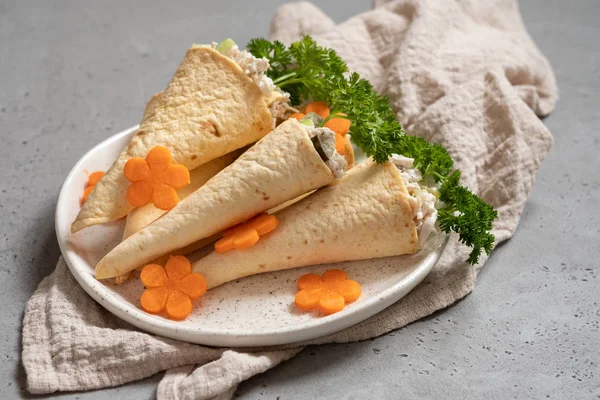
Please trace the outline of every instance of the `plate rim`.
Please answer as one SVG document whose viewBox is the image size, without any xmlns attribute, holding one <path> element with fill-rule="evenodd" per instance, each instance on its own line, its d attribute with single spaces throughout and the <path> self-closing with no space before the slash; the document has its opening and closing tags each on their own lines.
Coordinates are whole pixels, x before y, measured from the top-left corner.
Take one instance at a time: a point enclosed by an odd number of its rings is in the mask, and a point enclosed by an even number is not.
<svg viewBox="0 0 600 400">
<path fill-rule="evenodd" d="M 337 332 L 363 321 L 387 308 L 405 296 L 427 277 L 444 252 L 450 235 L 446 235 L 439 247 L 431 252 L 421 261 L 421 265 L 398 282 L 362 303 L 360 308 L 354 312 L 341 313 L 317 318 L 299 325 L 283 327 L 268 332 L 224 331 L 188 326 L 147 313 L 131 304 L 120 299 L 110 290 L 108 286 L 97 280 L 84 268 L 78 266 L 78 261 L 71 257 L 71 252 L 66 239 L 70 234 L 70 222 L 65 230 L 59 222 L 67 219 L 62 215 L 68 188 L 78 172 L 83 171 L 83 164 L 97 151 L 133 133 L 139 126 L 135 125 L 109 137 L 94 146 L 77 161 L 62 184 L 55 211 L 55 230 L 61 253 L 71 273 L 82 289 L 100 305 L 119 318 L 142 330 L 167 338 L 198 344 L 211 346 L 260 347 L 286 344 L 305 341 Z"/>
</svg>

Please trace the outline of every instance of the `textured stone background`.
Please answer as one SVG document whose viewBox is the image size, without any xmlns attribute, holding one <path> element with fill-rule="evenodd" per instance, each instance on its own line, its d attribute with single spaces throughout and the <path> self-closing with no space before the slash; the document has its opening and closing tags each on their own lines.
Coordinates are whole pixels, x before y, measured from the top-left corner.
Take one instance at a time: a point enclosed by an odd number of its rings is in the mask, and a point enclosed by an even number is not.
<svg viewBox="0 0 600 400">
<path fill-rule="evenodd" d="M 359 343 L 308 348 L 296 358 L 239 386 L 238 396 L 249 399 L 432 398 L 478 399 L 483 398 L 600 398 L 600 295 L 599 260 L 600 254 L 600 112 L 600 24 L 600 1 L 522 0 L 521 7 L 525 25 L 556 71 L 561 97 L 556 110 L 545 122 L 555 136 L 555 145 L 542 167 L 515 238 L 497 249 L 478 278 L 478 285 L 472 295 L 450 308 L 384 337 Z M 51 272 L 60 254 L 54 232 L 54 209 L 59 189 L 70 168 L 89 148 L 114 133 L 138 123 L 147 98 L 165 86 L 191 42 L 206 42 L 230 36 L 242 44 L 252 37 L 267 35 L 272 12 L 283 1 L 263 0 L 254 2 L 158 1 L 0 1 L 0 282 L 0 391 L 0 398 L 23 398 L 24 374 L 20 362 L 20 329 L 25 303 L 41 279 Z M 65 395 L 61 398 L 106 399 L 153 398 L 160 374 L 143 381 L 108 390 Z M 318 1 L 323 10 L 339 22 L 370 7 L 369 0 Z"/>
</svg>

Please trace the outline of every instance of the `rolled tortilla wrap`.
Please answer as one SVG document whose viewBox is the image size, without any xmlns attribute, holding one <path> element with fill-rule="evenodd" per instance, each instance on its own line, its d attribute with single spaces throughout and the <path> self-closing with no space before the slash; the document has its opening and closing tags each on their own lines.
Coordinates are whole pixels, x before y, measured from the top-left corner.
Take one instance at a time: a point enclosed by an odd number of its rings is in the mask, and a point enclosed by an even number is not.
<svg viewBox="0 0 600 400">
<path fill-rule="evenodd" d="M 398 170 L 390 161 L 380 165 L 368 160 L 351 169 L 338 183 L 328 186 L 277 214 L 279 223 L 275 230 L 261 237 L 255 245 L 242 251 L 233 250 L 220 254 L 213 252 L 193 264 L 193 271 L 205 276 L 209 289 L 246 276 L 267 272 L 318 264 L 392 256 L 415 253 L 420 245 L 411 207 L 407 199 L 409 195 Z"/>
<path fill-rule="evenodd" d="M 240 156 L 237 160 L 160 218 L 122 242 L 104 257 L 96 266 L 96 278 L 103 279 L 121 275 L 157 257 L 186 246 L 198 240 L 208 237 L 288 200 L 333 182 L 335 178 L 332 163 L 343 161 L 338 166 L 342 171 L 346 164 L 341 157 L 322 160 L 322 153 L 332 148 L 335 155 L 335 137 L 332 131 L 320 128 L 314 129 L 320 136 L 311 137 L 308 129 L 295 120 L 287 120 Z M 324 146 L 315 147 L 315 138 L 322 138 Z"/>
<path fill-rule="evenodd" d="M 71 227 L 73 233 L 90 225 L 113 221 L 125 216 L 134 208 L 127 200 L 126 193 L 129 183 L 123 173 L 124 164 L 132 157 L 145 157 L 154 146 L 164 146 L 170 150 L 174 161 L 192 170 L 207 162 L 258 140 L 272 130 L 272 117 L 261 89 L 233 60 L 208 47 L 191 47 L 167 88 L 152 98 L 145 112 L 145 117 L 132 140 L 104 176 L 95 186 Z"/>
</svg>

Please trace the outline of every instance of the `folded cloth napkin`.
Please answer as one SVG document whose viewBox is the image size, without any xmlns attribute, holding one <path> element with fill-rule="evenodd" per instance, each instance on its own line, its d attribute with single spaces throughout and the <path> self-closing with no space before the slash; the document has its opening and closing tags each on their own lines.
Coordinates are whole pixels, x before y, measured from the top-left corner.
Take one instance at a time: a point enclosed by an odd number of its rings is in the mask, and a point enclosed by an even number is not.
<svg viewBox="0 0 600 400">
<path fill-rule="evenodd" d="M 288 43 L 310 33 L 320 44 L 335 48 L 353 70 L 370 80 L 376 89 L 387 96 L 407 132 L 445 145 L 463 173 L 463 183 L 498 209 L 499 217 L 493 231 L 498 242 L 508 239 L 516 228 L 535 175 L 552 142 L 552 137 L 538 117 L 550 113 L 557 98 L 557 88 L 551 68 L 525 31 L 515 0 L 400 0 L 390 2 L 376 1 L 374 9 L 337 25 L 311 3 L 289 3 L 278 10 L 272 24 L 272 37 Z M 158 399 L 230 399 L 239 383 L 292 357 L 308 344 L 357 341 L 384 334 L 448 306 L 470 292 L 485 256 L 477 267 L 465 264 L 468 252 L 453 236 L 445 254 L 425 281 L 399 302 L 369 319 L 343 331 L 308 342 L 279 348 L 256 351 L 211 348 L 174 341 L 141 332 L 110 314 L 86 295 L 69 273 L 64 261 L 60 260 L 54 273 L 43 281 L 29 302 L 25 314 L 23 332 L 23 362 L 27 375 L 27 388 L 32 393 L 94 389 L 118 385 L 167 370 L 157 390 Z"/>
</svg>

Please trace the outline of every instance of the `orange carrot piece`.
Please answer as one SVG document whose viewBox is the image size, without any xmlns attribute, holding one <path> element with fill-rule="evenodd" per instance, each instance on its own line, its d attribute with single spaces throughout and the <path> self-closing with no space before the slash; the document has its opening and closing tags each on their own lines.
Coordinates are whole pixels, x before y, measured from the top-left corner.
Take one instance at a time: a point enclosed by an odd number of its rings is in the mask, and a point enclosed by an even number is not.
<svg viewBox="0 0 600 400">
<path fill-rule="evenodd" d="M 276 216 L 265 213 L 261 213 L 248 221 L 245 225 L 252 229 L 255 229 L 261 236 L 265 234 L 270 232 L 276 228 L 279 222 L 276 217 Z"/>
<path fill-rule="evenodd" d="M 140 279 L 144 285 L 148 288 L 153 288 L 163 286 L 167 283 L 167 275 L 165 272 L 164 268 L 159 265 L 155 264 L 147 264 L 142 270 L 140 274 Z"/>
<path fill-rule="evenodd" d="M 152 174 L 148 164 L 144 158 L 132 158 L 127 161 L 124 167 L 124 174 L 127 179 L 131 182 L 137 182 L 146 180 L 151 178 Z"/>
<path fill-rule="evenodd" d="M 220 254 L 223 253 L 227 252 L 233 249 L 234 249 L 234 243 L 235 237 L 236 236 L 232 235 L 231 236 L 227 236 L 220 239 L 215 243 L 215 251 Z"/>
<path fill-rule="evenodd" d="M 259 235 L 257 231 L 253 229 L 247 229 L 240 233 L 235 236 L 234 241 L 234 246 L 236 250 L 244 250 L 254 245 L 259 239 Z"/>
<path fill-rule="evenodd" d="M 88 187 L 96 185 L 105 174 L 105 172 L 101 171 L 96 171 L 89 175 L 87 186 L 89 186 Z"/>
<path fill-rule="evenodd" d="M 165 306 L 166 312 L 168 317 L 175 320 L 183 320 L 191 313 L 192 309 L 192 303 L 190 297 L 176 290 L 170 292 Z"/>
<path fill-rule="evenodd" d="M 299 279 L 298 278 L 297 285 L 299 290 L 310 289 L 320 286 L 324 283 L 322 279 L 319 275 L 312 273 L 309 274 L 302 275 Z"/>
<path fill-rule="evenodd" d="M 194 300 L 202 296 L 206 293 L 207 289 L 207 283 L 205 278 L 200 274 L 195 273 L 191 273 L 180 280 L 176 282 L 176 289 L 186 295 L 190 297 L 190 299 Z"/>
<path fill-rule="evenodd" d="M 357 281 L 350 280 L 346 280 L 342 282 L 342 288 L 338 291 L 344 298 L 346 303 L 351 303 L 355 301 L 360 297 L 361 293 L 361 288 Z"/>
<path fill-rule="evenodd" d="M 164 183 L 176 189 L 182 188 L 190 183 L 190 174 L 187 168 L 180 164 L 173 164 L 168 166 L 168 167 L 164 172 L 159 175 L 159 180 Z"/>
<path fill-rule="evenodd" d="M 93 186 L 89 186 L 85 188 L 83 193 L 82 200 L 82 205 L 86 202 L 89 195 L 90 195 L 94 188 L 94 184 Z"/>
<path fill-rule="evenodd" d="M 298 279 L 297 284 L 300 291 L 296 294 L 295 303 L 300 310 L 309 310 L 317 308 L 324 314 L 328 315 L 342 310 L 346 305 L 355 301 L 361 296 L 361 288 L 358 282 L 346 279 L 346 273 L 340 269 L 327 270 L 322 276 L 315 274 L 307 274 L 303 275 Z"/>
<path fill-rule="evenodd" d="M 328 291 L 320 297 L 318 304 L 319 308 L 324 314 L 329 315 L 341 311 L 345 306 L 345 301 L 343 296 L 336 292 L 332 291 Z"/>
<path fill-rule="evenodd" d="M 306 113 L 314 112 L 322 118 L 324 119 L 328 117 L 330 114 L 330 110 L 328 106 L 325 102 L 319 101 L 315 101 L 317 102 L 312 102 L 307 105 L 306 108 Z"/>
<path fill-rule="evenodd" d="M 187 258 L 183 256 L 179 255 L 180 256 L 171 256 L 167 262 L 165 266 L 166 275 L 169 279 L 174 280 L 180 280 L 187 276 L 191 273 L 191 264 Z"/>
<path fill-rule="evenodd" d="M 136 207 L 141 207 L 149 203 L 152 199 L 154 188 L 152 182 L 145 180 L 137 182 L 133 182 L 129 187 L 127 191 L 127 199 L 132 206 Z"/>
<path fill-rule="evenodd" d="M 176 190 L 171 186 L 160 182 L 155 184 L 153 189 L 152 196 L 152 201 L 154 206 L 162 210 L 169 210 L 176 206 L 179 200 Z"/>
<path fill-rule="evenodd" d="M 146 312 L 154 314 L 158 313 L 163 310 L 167 302 L 169 295 L 169 291 L 166 287 L 162 286 L 155 288 L 151 288 L 144 291 L 140 299 L 141 306 Z"/>
<path fill-rule="evenodd" d="M 88 181 L 84 190 L 83 195 L 81 199 L 81 205 L 83 206 L 87 200 L 93 189 L 98 182 L 104 175 L 105 173 L 102 171 L 96 171 L 91 174 L 88 175 Z M 87 175 L 89 173 L 88 172 L 84 170 Z"/>
<path fill-rule="evenodd" d="M 165 310 L 168 318 L 176 320 L 181 320 L 187 317 L 192 309 L 192 301 L 204 295 L 207 289 L 206 279 L 200 274 L 191 272 L 191 264 L 185 256 L 171 256 L 167 262 L 164 268 L 156 264 L 149 264 L 144 267 L 140 276 L 141 280 L 147 288 L 140 298 L 141 308 L 150 313 L 156 314 Z"/>
<path fill-rule="evenodd" d="M 160 146 L 156 146 L 149 151 L 147 155 L 145 160 L 146 160 L 151 170 L 155 172 L 161 172 L 166 170 L 173 162 L 172 157 L 170 152 L 167 148 Z"/>
<path fill-rule="evenodd" d="M 345 153 L 345 141 L 344 137 L 340 134 L 336 132 L 335 135 L 335 140 L 336 138 L 335 144 L 336 150 L 339 154 L 344 155 Z"/>
<path fill-rule="evenodd" d="M 244 230 L 244 223 L 241 223 L 228 228 L 222 232 L 222 236 L 225 237 L 234 235 L 241 230 Z"/>
<path fill-rule="evenodd" d="M 135 207 L 140 207 L 151 201 L 158 208 L 164 210 L 169 210 L 175 206 L 179 200 L 175 189 L 181 188 L 190 183 L 190 173 L 184 165 L 177 164 L 173 164 L 171 153 L 165 147 L 157 146 L 149 151 L 145 159 L 139 158 L 132 158 L 127 161 L 124 167 L 124 175 L 132 183 L 129 187 L 127 193 L 128 202 Z"/>
<path fill-rule="evenodd" d="M 317 307 L 323 291 L 320 289 L 305 289 L 297 293 L 295 297 L 295 303 L 298 308 L 304 311 L 309 311 Z"/>
<path fill-rule="evenodd" d="M 341 135 L 344 136 L 349 132 L 351 124 L 350 120 L 342 118 L 332 118 L 326 122 L 324 126 Z M 346 114 L 339 113 L 335 115 L 341 115 L 346 116 Z"/>
<path fill-rule="evenodd" d="M 243 250 L 252 246 L 259 240 L 260 236 L 268 233 L 275 229 L 279 222 L 276 217 L 265 213 L 261 213 L 252 218 L 245 223 L 242 223 L 229 228 L 222 232 L 222 238 L 214 244 L 216 253 L 224 253 L 233 249 L 239 250 Z"/>
<path fill-rule="evenodd" d="M 289 116 L 289 119 L 293 118 L 298 120 L 299 121 L 307 114 L 301 113 L 294 113 Z"/>
<path fill-rule="evenodd" d="M 322 275 L 322 277 L 323 281 L 327 283 L 331 282 L 344 281 L 346 278 L 346 274 L 343 270 L 337 269 L 332 269 L 327 271 Z"/>
</svg>

